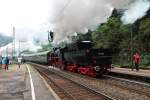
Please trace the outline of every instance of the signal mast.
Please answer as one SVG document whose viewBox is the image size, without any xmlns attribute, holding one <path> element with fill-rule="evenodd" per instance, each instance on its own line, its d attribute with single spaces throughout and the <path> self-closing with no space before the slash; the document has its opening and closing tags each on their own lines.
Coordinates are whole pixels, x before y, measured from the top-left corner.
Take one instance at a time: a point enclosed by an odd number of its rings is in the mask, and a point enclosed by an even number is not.
<svg viewBox="0 0 150 100">
<path fill-rule="evenodd" d="M 54 34 L 54 32 L 50 31 L 48 31 L 48 40 L 49 42 L 53 42 Z"/>
</svg>

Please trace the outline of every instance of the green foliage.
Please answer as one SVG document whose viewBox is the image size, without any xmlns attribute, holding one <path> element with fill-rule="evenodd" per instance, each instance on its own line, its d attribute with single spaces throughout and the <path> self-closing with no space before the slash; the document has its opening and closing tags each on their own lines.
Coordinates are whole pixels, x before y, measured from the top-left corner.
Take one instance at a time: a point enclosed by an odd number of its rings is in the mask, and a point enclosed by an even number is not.
<svg viewBox="0 0 150 100">
<path fill-rule="evenodd" d="M 140 38 L 139 37 L 139 41 L 141 45 L 140 45 L 142 50 L 145 51 L 150 51 L 150 18 L 147 18 L 143 20 L 140 22 L 139 30 L 139 34 L 138 34 Z"/>
<path fill-rule="evenodd" d="M 115 50 L 116 49 L 118 50 L 119 49 L 119 45 L 122 40 L 121 40 L 123 36 L 122 32 L 120 30 L 121 24 L 122 24 L 120 20 L 120 17 L 113 17 L 113 16 L 109 18 L 107 22 L 108 23 L 101 24 L 97 29 L 95 32 L 93 32 L 92 36 L 93 40 L 96 45 L 95 44 L 95 48 L 103 47 L 104 48 L 111 48 Z"/>
<path fill-rule="evenodd" d="M 132 34 L 132 47 L 135 51 L 136 49 L 141 52 L 140 53 L 142 56 L 144 52 L 145 53 L 148 53 L 150 50 L 150 17 L 145 17 L 140 20 L 139 20 L 133 24 L 124 25 L 121 21 L 120 18 L 121 16 L 115 9 L 112 15 L 108 20 L 107 22 L 100 25 L 99 26 L 92 34 L 92 38 L 95 45 L 95 48 L 111 48 L 113 51 L 114 56 L 113 59 L 114 63 L 124 64 L 124 63 L 128 65 L 130 62 L 131 54 L 130 49 L 131 51 L 131 32 Z M 148 59 L 149 59 L 148 55 L 143 58 L 145 59 L 142 64 L 150 64 Z"/>
<path fill-rule="evenodd" d="M 140 62 L 141 62 L 142 65 L 146 65 L 144 66 L 150 65 L 150 54 L 146 54 L 148 55 L 142 55 L 141 58 L 142 58 Z"/>
</svg>

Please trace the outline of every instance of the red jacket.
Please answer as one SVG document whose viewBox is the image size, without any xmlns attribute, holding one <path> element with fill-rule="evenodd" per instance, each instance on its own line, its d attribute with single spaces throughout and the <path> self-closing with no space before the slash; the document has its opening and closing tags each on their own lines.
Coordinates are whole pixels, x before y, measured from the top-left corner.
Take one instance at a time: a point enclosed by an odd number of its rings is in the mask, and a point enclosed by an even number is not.
<svg viewBox="0 0 150 100">
<path fill-rule="evenodd" d="M 140 63 L 139 62 L 140 57 L 138 53 L 135 53 L 133 57 L 134 63 L 136 64 Z"/>
</svg>

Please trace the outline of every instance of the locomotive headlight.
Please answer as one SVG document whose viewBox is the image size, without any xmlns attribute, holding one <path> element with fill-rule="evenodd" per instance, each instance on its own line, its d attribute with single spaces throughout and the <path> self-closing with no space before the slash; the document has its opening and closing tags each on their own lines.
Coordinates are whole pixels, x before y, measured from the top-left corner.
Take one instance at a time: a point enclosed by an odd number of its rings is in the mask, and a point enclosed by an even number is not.
<svg viewBox="0 0 150 100">
<path fill-rule="evenodd" d="M 96 66 L 94 67 L 95 71 L 100 71 L 100 66 Z"/>
</svg>

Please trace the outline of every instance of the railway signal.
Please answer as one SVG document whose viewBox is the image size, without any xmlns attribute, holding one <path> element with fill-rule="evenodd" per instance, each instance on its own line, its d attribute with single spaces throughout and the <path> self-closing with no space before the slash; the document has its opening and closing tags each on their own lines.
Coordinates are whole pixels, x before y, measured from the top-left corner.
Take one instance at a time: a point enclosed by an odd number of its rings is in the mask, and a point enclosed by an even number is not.
<svg viewBox="0 0 150 100">
<path fill-rule="evenodd" d="M 53 42 L 54 34 L 54 32 L 50 31 L 48 31 L 48 40 L 49 42 Z"/>
</svg>

